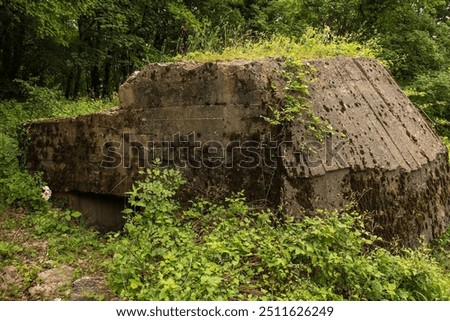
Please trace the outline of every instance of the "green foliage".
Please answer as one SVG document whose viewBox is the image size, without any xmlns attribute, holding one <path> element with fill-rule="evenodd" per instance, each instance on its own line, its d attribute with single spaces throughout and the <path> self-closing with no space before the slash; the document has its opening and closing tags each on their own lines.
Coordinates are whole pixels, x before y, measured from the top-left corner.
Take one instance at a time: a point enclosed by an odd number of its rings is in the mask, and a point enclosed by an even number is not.
<svg viewBox="0 0 450 321">
<path fill-rule="evenodd" d="M 164 221 L 170 218 L 166 214 L 175 213 L 179 208 L 177 202 L 175 202 L 173 198 L 179 186 L 185 182 L 178 171 L 171 169 L 162 171 L 158 168 L 153 168 L 140 172 L 141 176 L 145 174 L 144 179 L 133 186 L 132 191 L 128 192 L 130 205 L 136 208 L 142 208 L 142 213 L 133 219 L 138 220 L 143 219 L 155 222 Z M 125 215 L 134 212 L 130 209 L 125 210 Z"/>
<path fill-rule="evenodd" d="M 22 94 L 26 99 L 23 103 L 14 100 L 0 101 L 0 116 L 3 120 L 0 124 L 0 210 L 11 205 L 17 205 L 35 209 L 44 209 L 47 205 L 41 196 L 44 183 L 39 175 L 32 175 L 25 170 L 19 160 L 25 158 L 24 152 L 19 146 L 19 141 L 26 132 L 26 128 L 22 125 L 30 120 L 54 117 L 65 117 L 91 113 L 110 107 L 115 104 L 116 100 L 92 100 L 84 99 L 77 101 L 70 101 L 63 98 L 57 91 L 34 85 L 30 82 L 17 81 L 20 85 Z"/>
<path fill-rule="evenodd" d="M 280 125 L 289 123 L 300 118 L 301 111 L 309 111 L 310 107 L 305 100 L 309 95 L 308 86 L 305 80 L 306 72 L 302 72 L 302 63 L 296 61 L 288 60 L 284 62 L 282 73 L 282 79 L 286 82 L 284 87 L 281 91 L 274 85 L 273 89 L 277 98 L 277 106 L 269 106 L 272 115 L 269 117 L 262 117 L 272 125 Z"/>
<path fill-rule="evenodd" d="M 33 120 L 39 119 L 59 117 L 68 117 L 88 114 L 110 108 L 118 105 L 118 100 L 117 96 L 112 96 L 111 99 L 96 100 L 85 98 L 77 100 L 66 100 L 58 90 L 44 87 L 38 86 L 32 81 L 21 81 L 17 80 L 16 82 L 20 88 L 21 97 L 25 98 L 21 101 L 13 100 L 0 100 L 0 116 L 3 120 L 0 124 L 0 132 L 12 137 L 16 138 L 23 123 Z"/>
<path fill-rule="evenodd" d="M 0 258 L 4 260 L 7 259 L 9 259 L 16 253 L 23 251 L 23 248 L 20 246 L 16 244 L 13 244 L 8 242 L 0 241 Z"/>
<path fill-rule="evenodd" d="M 43 235 L 63 235 L 71 232 L 80 228 L 77 226 L 80 222 L 79 219 L 82 215 L 80 212 L 76 211 L 67 210 L 63 211 L 55 210 L 51 210 L 44 214 L 36 214 L 36 216 L 32 218 L 29 224 L 32 224 L 34 227 L 36 235 L 40 236 Z"/>
<path fill-rule="evenodd" d="M 2 88 L 0 98 L 20 98 L 17 87 L 13 81 L 17 79 L 27 80 L 37 77 L 39 85 L 63 88 L 66 98 L 75 98 L 88 95 L 92 98 L 109 97 L 130 73 L 146 63 L 163 60 L 183 46 L 189 36 L 200 26 L 200 22 L 182 0 L 145 1 L 80 0 L 80 1 L 45 0 L 33 1 L 15 0 L 0 3 L 0 32 L 6 36 L 0 39 L 0 47 L 4 48 L 0 66 Z"/>
<path fill-rule="evenodd" d="M 450 70 L 442 70 L 442 71 L 426 73 L 419 76 L 412 82 L 405 86 L 405 90 L 410 99 L 420 107 L 423 112 L 430 120 L 440 135 L 444 137 L 450 137 L 450 125 L 449 121 L 450 117 Z"/>
<path fill-rule="evenodd" d="M 6 135 L 0 132 L 0 211 L 13 204 L 30 208 L 37 209 L 45 207 L 45 203 L 41 196 L 41 189 L 43 185 L 42 181 L 39 176 L 34 176 L 20 169 L 18 159 L 20 152 L 17 144 L 17 140 Z"/>
<path fill-rule="evenodd" d="M 277 33 L 297 36 L 303 34 L 306 29 L 310 26 L 321 29 L 330 28 L 336 35 L 344 35 L 357 30 L 360 18 L 358 10 L 362 1 L 358 0 L 349 0 L 345 1 L 339 0 L 278 0 L 276 1 L 269 1 L 266 7 L 262 9 L 264 14 L 265 20 L 262 24 L 266 30 L 272 33 Z"/>
<path fill-rule="evenodd" d="M 20 23 L 30 22 L 33 24 L 28 28 L 34 28 L 34 31 L 39 39 L 50 38 L 63 45 L 67 45 L 70 39 L 75 33 L 75 27 L 66 21 L 72 18 L 75 10 L 73 3 L 59 0 L 47 1 L 43 0 L 39 0 L 31 2 L 24 0 L 11 0 L 0 2 L 4 10 L 11 14 L 14 21 Z"/>
<path fill-rule="evenodd" d="M 2 53 L 2 59 L 0 59 L 0 83 L 3 87 L 0 91 L 0 98 L 21 97 L 13 80 L 18 79 L 29 79 L 37 76 L 41 85 L 54 84 L 62 80 L 61 74 L 65 67 L 65 58 L 62 58 L 71 40 L 77 37 L 77 27 L 74 21 L 76 8 L 73 2 L 58 0 L 45 1 L 41 0 L 35 1 L 14 0 L 0 2 L 0 32 L 5 36 L 0 39 L 0 46 Z"/>
<path fill-rule="evenodd" d="M 445 0 L 421 0 L 419 1 L 399 1 L 395 2 L 383 1 L 379 3 L 371 3 L 364 6 L 363 11 L 366 16 L 370 16 L 370 27 L 364 30 L 366 37 L 375 37 L 383 48 L 380 56 L 391 62 L 390 69 L 399 80 L 412 80 L 418 75 L 431 71 L 436 71 L 447 67 L 449 60 L 449 28 L 448 21 L 443 12 L 448 12 L 448 5 Z"/>
<path fill-rule="evenodd" d="M 182 211 L 172 197 L 182 182 L 181 176 L 173 171 L 156 169 L 147 173 L 147 178 L 137 183 L 132 193 L 131 205 L 137 207 L 126 211 L 128 220 L 124 230 L 110 240 L 114 257 L 109 267 L 109 282 L 113 289 L 124 299 L 146 300 L 416 300 L 450 300 L 450 278 L 434 260 L 427 249 L 402 251 L 395 255 L 375 245 L 377 238 L 365 230 L 362 217 L 349 208 L 338 211 L 318 211 L 316 217 L 305 217 L 301 222 L 288 217 L 281 221 L 270 211 L 257 211 L 248 206 L 241 193 L 226 199 L 222 205 L 203 200 L 197 200 L 187 209 Z"/>
<path fill-rule="evenodd" d="M 31 175 L 30 173 L 23 171 L 17 171 L 4 178 L 0 178 L 0 211 L 4 210 L 7 206 L 15 205 L 28 208 L 34 210 L 43 210 L 47 208 L 48 204 L 41 197 L 43 183 L 39 175 Z"/>
<path fill-rule="evenodd" d="M 432 243 L 433 257 L 437 260 L 447 273 L 450 273 L 450 228 L 448 228 L 446 232 L 438 239 L 436 240 Z"/>
<path fill-rule="evenodd" d="M 448 3 L 444 0 L 392 1 L 340 0 L 280 0 L 276 1 L 267 1 L 266 5 L 262 6 L 258 18 L 259 24 L 267 34 L 280 34 L 291 37 L 301 37 L 309 27 L 321 30 L 328 30 L 331 36 L 345 36 L 363 43 L 374 41 L 384 50 L 378 51 L 378 58 L 388 62 L 391 70 L 398 79 L 409 81 L 421 73 L 446 68 L 450 57 L 449 46 L 450 42 L 448 18 Z"/>
<path fill-rule="evenodd" d="M 271 115 L 262 117 L 272 125 L 287 125 L 295 121 L 306 125 L 309 135 L 314 137 L 316 140 L 321 141 L 328 135 L 333 134 L 333 129 L 330 124 L 314 114 L 311 107 L 307 101 L 309 96 L 308 85 L 305 77 L 313 72 L 308 66 L 304 65 L 301 61 L 288 58 L 284 62 L 281 73 L 282 78 L 285 82 L 284 86 L 281 90 L 275 87 L 273 88 L 276 104 L 269 105 Z"/>
<path fill-rule="evenodd" d="M 21 152 L 19 149 L 17 139 L 9 136 L 0 132 L 0 210 L 3 210 L 4 208 L 13 204 L 35 208 L 39 208 L 45 205 L 41 197 L 41 189 L 43 184 L 39 176 L 33 176 L 26 172 L 21 170 L 19 164 L 19 157 L 21 156 Z"/>
<path fill-rule="evenodd" d="M 291 37 L 275 35 L 267 38 L 261 38 L 257 40 L 248 39 L 237 42 L 217 52 L 213 51 L 198 52 L 194 51 L 181 56 L 177 56 L 175 60 L 213 61 L 220 60 L 247 59 L 254 59 L 270 57 L 281 57 L 291 58 L 295 60 L 303 60 L 317 58 L 337 57 L 341 55 L 351 57 L 376 57 L 377 49 L 375 45 L 369 47 L 353 41 L 346 37 L 334 36 L 327 30 L 319 32 L 309 27 L 304 34 L 297 40 Z"/>
<path fill-rule="evenodd" d="M 423 109 L 437 117 L 450 119 L 450 69 L 421 75 L 409 86 L 411 87 L 409 97 L 415 102 L 420 105 Z"/>
<path fill-rule="evenodd" d="M 118 104 L 117 96 L 102 100 L 84 98 L 76 100 L 68 100 L 64 98 L 60 91 L 43 87 L 38 86 L 32 82 L 21 81 L 17 80 L 16 82 L 20 84 L 21 95 L 27 99 L 24 102 L 17 105 L 15 107 L 24 111 L 26 118 L 22 119 L 18 119 L 18 121 L 23 122 L 29 120 L 33 120 L 47 118 L 68 117 L 88 114 L 113 107 Z"/>
<path fill-rule="evenodd" d="M 0 178 L 5 178 L 10 174 L 17 169 L 17 164 L 18 150 L 17 141 L 10 137 L 4 134 L 0 133 Z"/>
<path fill-rule="evenodd" d="M 36 238 L 45 239 L 48 245 L 47 253 L 48 257 L 56 263 L 69 264 L 77 264 L 81 256 L 86 256 L 92 258 L 92 269 L 99 269 L 103 262 L 106 251 L 104 251 L 104 243 L 99 233 L 93 229 L 87 228 L 83 220 L 82 213 L 77 211 L 67 210 L 52 209 L 46 211 L 36 212 L 28 215 L 24 222 L 25 226 L 31 229 L 33 234 Z M 101 261 L 97 261 L 99 257 L 103 257 Z"/>
</svg>

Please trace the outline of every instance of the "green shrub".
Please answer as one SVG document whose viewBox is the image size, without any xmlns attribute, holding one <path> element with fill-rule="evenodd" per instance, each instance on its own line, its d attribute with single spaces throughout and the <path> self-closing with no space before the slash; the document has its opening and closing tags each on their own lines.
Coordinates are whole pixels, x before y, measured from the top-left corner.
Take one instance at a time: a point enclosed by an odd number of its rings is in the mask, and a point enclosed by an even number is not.
<svg viewBox="0 0 450 321">
<path fill-rule="evenodd" d="M 41 196 L 43 183 L 39 175 L 31 175 L 31 174 L 20 169 L 19 160 L 20 151 L 16 139 L 0 133 L 0 210 L 2 210 L 6 207 L 14 204 L 34 209 L 40 209 L 45 207 L 45 203 Z"/>
<path fill-rule="evenodd" d="M 445 270 L 448 273 L 450 273 L 450 228 L 448 228 L 446 232 L 439 238 L 434 241 L 432 245 L 433 255 L 433 256 L 440 264 Z"/>
<path fill-rule="evenodd" d="M 420 75 L 413 81 L 405 86 L 405 90 L 410 99 L 420 107 L 423 112 L 431 121 L 440 135 L 450 137 L 450 70 L 443 70 Z"/>
<path fill-rule="evenodd" d="M 24 99 L 23 101 L 11 100 L 0 101 L 0 116 L 2 120 L 0 124 L 0 132 L 7 134 L 12 137 L 16 137 L 18 128 L 25 122 L 40 119 L 60 117 L 68 117 L 88 114 L 113 107 L 118 105 L 118 99 L 117 94 L 110 99 L 98 100 L 83 98 L 76 100 L 68 100 L 64 98 L 59 90 L 36 86 L 30 82 L 22 81 L 17 81 L 20 85 Z"/>
<path fill-rule="evenodd" d="M 217 204 L 204 200 L 195 200 L 187 210 L 182 210 L 173 197 L 183 180 L 178 171 L 153 169 L 147 172 L 143 180 L 136 183 L 130 195 L 130 208 L 126 210 L 127 220 L 124 231 L 115 235 L 111 240 L 111 247 L 114 257 L 109 267 L 109 281 L 113 289 L 124 299 L 151 300 L 368 300 L 450 300 L 450 278 L 432 258 L 428 250 L 403 250 L 395 255 L 375 245 L 376 237 L 365 231 L 362 216 L 348 208 L 340 211 L 318 211 L 316 217 L 306 217 L 302 222 L 288 217 L 281 221 L 270 211 L 255 210 L 248 206 L 241 193 L 225 200 L 224 204 Z"/>
<path fill-rule="evenodd" d="M 14 139 L 4 134 L 0 133 L 0 179 L 6 177 L 14 171 L 16 171 L 18 165 L 17 158 L 19 153 L 17 144 L 17 140 Z"/>
<path fill-rule="evenodd" d="M 17 134 L 17 130 L 20 124 L 30 118 L 26 110 L 24 109 L 23 104 L 18 102 L 14 100 L 9 100 L 5 101 L 0 101 L 0 116 L 2 120 L 0 123 L 0 133 L 6 134 L 10 136 L 14 136 Z"/>
<path fill-rule="evenodd" d="M 430 113 L 433 115 L 441 117 L 450 118 L 450 70 L 444 70 L 442 71 L 420 75 L 409 87 L 414 90 L 410 93 L 410 98 L 420 105 Z"/>
<path fill-rule="evenodd" d="M 18 171 L 13 173 L 9 176 L 0 180 L 0 210 L 2 210 L 8 206 L 15 205 L 28 208 L 34 210 L 42 210 L 46 209 L 48 205 L 41 196 L 43 183 L 39 175 L 32 175 L 25 171 Z"/>
</svg>

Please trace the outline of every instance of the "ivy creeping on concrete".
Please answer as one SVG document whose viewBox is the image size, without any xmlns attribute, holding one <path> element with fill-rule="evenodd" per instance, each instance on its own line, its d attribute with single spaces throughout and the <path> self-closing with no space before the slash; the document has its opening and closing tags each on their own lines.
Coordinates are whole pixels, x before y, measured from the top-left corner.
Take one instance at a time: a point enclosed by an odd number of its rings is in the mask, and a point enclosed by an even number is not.
<svg viewBox="0 0 450 321">
<path fill-rule="evenodd" d="M 298 60 L 291 58 L 285 58 L 284 64 L 281 72 L 281 76 L 284 82 L 284 87 L 280 88 L 273 84 L 272 88 L 274 95 L 274 103 L 269 105 L 270 115 L 266 116 L 262 116 L 269 124 L 276 126 L 286 126 L 293 122 L 299 122 L 307 127 L 307 134 L 319 141 L 323 141 L 325 137 L 333 134 L 333 128 L 329 122 L 321 118 L 314 113 L 308 100 L 309 96 L 308 83 L 315 80 L 309 80 L 314 71 L 313 67 Z"/>
</svg>

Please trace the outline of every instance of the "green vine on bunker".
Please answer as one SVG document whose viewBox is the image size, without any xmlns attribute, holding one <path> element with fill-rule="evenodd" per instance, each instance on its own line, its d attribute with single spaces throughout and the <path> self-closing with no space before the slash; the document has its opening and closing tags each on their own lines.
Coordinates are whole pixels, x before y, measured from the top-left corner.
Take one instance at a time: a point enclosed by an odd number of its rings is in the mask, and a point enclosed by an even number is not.
<svg viewBox="0 0 450 321">
<path fill-rule="evenodd" d="M 311 75 L 314 71 L 312 67 L 298 60 L 286 57 L 281 72 L 281 76 L 284 81 L 284 87 L 281 89 L 274 84 L 272 86 L 274 102 L 269 105 L 270 116 L 260 116 L 271 125 L 276 126 L 286 126 L 296 121 L 306 125 L 307 131 L 307 135 L 313 137 L 318 141 L 322 141 L 328 136 L 333 135 L 334 130 L 330 123 L 316 115 L 312 109 L 312 107 L 308 101 L 310 95 L 309 90 L 309 83 L 315 80 L 307 80 L 307 77 Z"/>
</svg>

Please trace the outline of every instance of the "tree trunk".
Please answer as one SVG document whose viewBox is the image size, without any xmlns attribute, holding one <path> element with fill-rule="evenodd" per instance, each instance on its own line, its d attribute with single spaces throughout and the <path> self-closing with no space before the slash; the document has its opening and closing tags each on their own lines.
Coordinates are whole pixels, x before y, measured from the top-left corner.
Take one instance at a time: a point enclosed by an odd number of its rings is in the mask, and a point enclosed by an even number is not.
<svg viewBox="0 0 450 321">
<path fill-rule="evenodd" d="M 81 83 L 81 67 L 79 66 L 77 66 L 77 70 L 76 73 L 74 86 L 73 93 L 73 99 L 75 99 L 78 97 Z"/>
<path fill-rule="evenodd" d="M 66 80 L 65 93 L 65 97 L 66 99 L 70 99 L 73 98 L 73 93 L 72 91 L 74 79 L 74 74 L 73 69 L 72 69 L 69 74 Z"/>
<path fill-rule="evenodd" d="M 91 71 L 90 76 L 91 79 L 89 91 L 89 95 L 90 97 L 95 99 L 100 97 L 100 73 L 98 65 L 95 65 L 91 67 Z"/>
<path fill-rule="evenodd" d="M 110 89 L 110 82 L 111 66 L 111 62 L 108 58 L 105 63 L 104 72 L 102 93 L 102 97 L 109 97 L 110 93 L 109 91 Z"/>
</svg>

